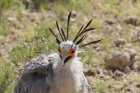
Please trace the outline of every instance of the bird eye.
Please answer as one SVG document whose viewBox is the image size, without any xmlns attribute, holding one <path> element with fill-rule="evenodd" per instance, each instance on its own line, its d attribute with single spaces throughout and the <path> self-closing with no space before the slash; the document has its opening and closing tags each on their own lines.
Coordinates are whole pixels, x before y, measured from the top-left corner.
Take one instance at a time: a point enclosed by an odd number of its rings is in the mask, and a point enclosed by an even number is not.
<svg viewBox="0 0 140 93">
<path fill-rule="evenodd" d="M 69 49 L 66 53 L 66 54 L 69 58 L 69 56 L 74 56 L 75 50 L 76 49 Z"/>
<path fill-rule="evenodd" d="M 75 49 L 72 49 L 71 53 L 74 53 L 75 51 Z"/>
</svg>

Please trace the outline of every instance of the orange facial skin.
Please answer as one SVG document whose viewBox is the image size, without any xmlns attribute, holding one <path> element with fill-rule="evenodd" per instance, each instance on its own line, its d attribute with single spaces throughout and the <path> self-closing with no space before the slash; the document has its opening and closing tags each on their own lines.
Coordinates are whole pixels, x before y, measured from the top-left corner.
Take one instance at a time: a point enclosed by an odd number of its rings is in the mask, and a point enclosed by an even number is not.
<svg viewBox="0 0 140 93">
<path fill-rule="evenodd" d="M 59 49 L 59 54 L 61 57 L 63 53 L 61 49 L 59 47 L 58 51 Z"/>
<path fill-rule="evenodd" d="M 75 49 L 69 49 L 66 54 L 66 56 L 69 56 L 67 57 L 72 56 L 73 56 L 75 51 Z"/>
<path fill-rule="evenodd" d="M 73 56 L 75 52 L 75 49 L 69 49 L 66 53 L 65 55 L 68 57 L 71 56 Z M 59 48 L 59 55 L 62 56 L 63 54 L 62 50 Z"/>
</svg>

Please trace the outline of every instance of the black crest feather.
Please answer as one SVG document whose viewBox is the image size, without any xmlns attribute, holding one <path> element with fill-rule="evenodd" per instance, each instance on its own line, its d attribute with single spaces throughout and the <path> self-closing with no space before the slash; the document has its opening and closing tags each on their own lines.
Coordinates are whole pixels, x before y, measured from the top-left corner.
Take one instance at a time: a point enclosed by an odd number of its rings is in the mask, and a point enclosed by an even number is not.
<svg viewBox="0 0 140 93">
<path fill-rule="evenodd" d="M 58 44 L 62 43 L 60 41 L 54 33 L 51 28 L 49 28 L 50 32 L 54 35 Z"/>
<path fill-rule="evenodd" d="M 56 20 L 56 25 L 60 35 L 62 40 L 64 41 L 64 39 L 60 30 L 58 22 Z"/>
<path fill-rule="evenodd" d="M 101 41 L 102 39 L 94 41 L 93 41 L 86 44 L 81 45 L 80 47 L 83 47 L 91 44 L 95 44 Z"/>
<path fill-rule="evenodd" d="M 67 38 L 68 40 L 68 35 L 69 25 L 71 14 L 72 11 L 71 11 L 68 16 L 67 28 Z"/>
<path fill-rule="evenodd" d="M 92 19 L 85 25 L 87 26 L 82 25 L 77 34 L 73 41 L 76 45 L 80 44 L 84 39 L 85 41 L 85 36 L 82 36 L 82 37 L 81 36 L 82 35 L 87 32 L 94 30 L 96 28 L 88 28 L 91 23 L 93 19 Z M 58 23 L 56 20 L 56 25 L 62 40 L 63 41 L 67 41 L 68 39 L 69 34 L 68 36 L 69 32 L 68 34 L 69 30 L 70 19 L 71 17 L 72 11 L 71 11 L 68 16 L 67 25 L 67 31 L 66 29 L 67 33 L 65 34 L 63 29 L 61 27 L 60 28 Z M 91 44 L 95 44 L 101 41 L 102 39 L 94 41 L 93 41 L 86 44 L 81 45 L 80 47 L 83 47 Z M 55 36 L 57 43 L 60 44 L 61 42 L 52 30 L 53 29 L 49 28 L 50 32 L 54 35 L 52 36 Z M 82 38 L 80 38 L 79 40 L 76 40 L 80 37 Z"/>
</svg>

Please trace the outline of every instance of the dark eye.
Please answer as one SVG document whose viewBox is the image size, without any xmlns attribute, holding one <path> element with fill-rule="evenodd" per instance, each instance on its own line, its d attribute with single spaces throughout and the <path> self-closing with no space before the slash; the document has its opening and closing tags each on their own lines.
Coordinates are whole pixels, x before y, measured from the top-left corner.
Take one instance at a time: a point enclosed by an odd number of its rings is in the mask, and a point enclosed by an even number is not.
<svg viewBox="0 0 140 93">
<path fill-rule="evenodd" d="M 71 53 L 74 53 L 75 51 L 75 49 L 72 49 Z"/>
</svg>

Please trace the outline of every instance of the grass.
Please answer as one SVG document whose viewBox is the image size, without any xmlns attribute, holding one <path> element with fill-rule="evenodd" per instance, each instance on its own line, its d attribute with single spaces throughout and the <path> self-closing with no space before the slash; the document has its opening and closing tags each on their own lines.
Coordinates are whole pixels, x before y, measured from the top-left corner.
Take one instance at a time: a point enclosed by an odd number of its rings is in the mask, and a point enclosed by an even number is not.
<svg viewBox="0 0 140 93">
<path fill-rule="evenodd" d="M 15 68 L 11 66 L 12 65 L 7 62 L 0 61 L 0 73 L 1 71 L 0 78 L 0 93 L 10 93 L 11 90 L 12 92 L 13 87 L 12 86 L 14 85 L 12 85 L 15 78 L 15 73 L 13 69 Z M 8 90 L 6 89 L 9 88 Z"/>
<path fill-rule="evenodd" d="M 97 84 L 97 90 L 99 93 L 103 93 L 106 89 L 107 87 L 105 83 L 100 83 L 102 82 L 98 83 Z"/>
<path fill-rule="evenodd" d="M 0 39 L 0 44 L 4 44 L 5 40 L 4 36 L 1 36 Z"/>
<path fill-rule="evenodd" d="M 0 57 L 0 74 L 1 72 L 0 77 L 0 93 L 9 93 L 11 92 L 13 88 L 12 85 L 13 87 L 12 83 L 16 75 L 15 74 L 13 69 L 15 69 L 10 65 L 11 64 L 7 62 Z M 9 8 L 13 3 L 14 5 L 14 1 L 16 0 L 0 0 L 0 38 L 1 36 L 0 41 L 0 45 L 5 43 L 5 38 L 6 40 L 5 36 L 9 34 L 9 31 L 8 26 L 9 26 L 5 16 L 4 13 L 3 15 L 4 10 L 10 9 Z"/>
<path fill-rule="evenodd" d="M 88 0 L 86 2 L 86 0 L 82 2 L 80 0 L 74 1 L 76 0 L 70 0 L 72 1 L 61 2 L 63 1 L 54 2 L 54 6 L 53 4 L 54 8 L 51 8 L 57 13 L 58 13 L 62 14 L 66 12 L 68 9 L 69 11 L 76 10 L 81 10 L 82 13 L 86 13 L 86 9 L 88 8 L 86 8 L 89 4 Z M 64 3 L 65 3 L 65 4 L 64 5 Z M 84 7 L 83 8 L 83 6 L 84 6 Z"/>
<path fill-rule="evenodd" d="M 8 24 L 6 20 L 6 18 L 2 17 L 0 17 L 0 35 L 4 35 L 4 36 L 8 34 L 9 34 Z"/>
<path fill-rule="evenodd" d="M 95 86 L 97 88 L 93 91 L 96 93 L 102 93 L 106 92 L 106 89 L 107 91 L 110 87 L 111 85 L 111 88 L 114 84 L 114 80 L 111 78 L 106 79 L 107 82 L 105 82 L 99 79 L 95 79 L 93 82 L 97 83 L 96 84 Z M 114 93 L 114 92 L 113 91 L 113 93 Z"/>
<path fill-rule="evenodd" d="M 131 42 L 131 36 L 130 38 L 131 30 L 129 28 L 125 27 L 122 28 L 126 28 L 126 30 L 122 32 L 121 36 L 119 36 L 123 38 L 126 39 L 127 42 Z"/>
<path fill-rule="evenodd" d="M 51 51 L 56 49 L 56 45 L 53 43 L 55 43 L 53 40 L 53 42 L 49 39 L 50 37 L 49 31 L 45 28 L 40 28 L 36 34 L 33 40 L 34 41 L 30 43 L 26 42 L 23 44 L 19 44 L 19 45 L 12 48 L 10 58 L 11 56 L 12 63 L 13 61 L 16 65 L 19 61 L 21 62 L 25 62 L 34 57 L 38 55 L 38 51 L 40 53 L 45 53 L 46 55 L 50 53 Z"/>
<path fill-rule="evenodd" d="M 0 16 L 2 14 L 3 10 L 7 9 L 11 6 L 13 5 L 16 0 L 1 0 L 0 3 Z"/>
</svg>

